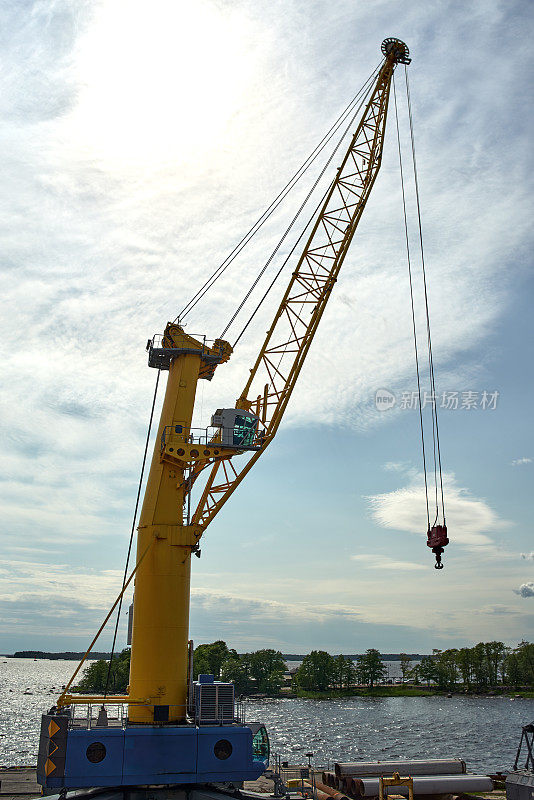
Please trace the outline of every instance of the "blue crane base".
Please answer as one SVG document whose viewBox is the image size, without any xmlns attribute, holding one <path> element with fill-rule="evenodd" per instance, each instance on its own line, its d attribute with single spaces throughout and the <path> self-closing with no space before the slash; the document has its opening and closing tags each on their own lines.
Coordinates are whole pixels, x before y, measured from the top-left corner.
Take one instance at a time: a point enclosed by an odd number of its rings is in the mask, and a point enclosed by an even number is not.
<svg viewBox="0 0 534 800">
<path fill-rule="evenodd" d="M 69 726 L 70 716 L 61 714 L 46 714 L 42 719 L 37 771 L 37 780 L 47 794 L 64 789 L 153 785 L 196 785 L 211 782 L 238 783 L 257 779 L 265 770 L 268 761 L 257 756 L 253 753 L 253 729 L 244 724 L 212 725 L 127 725 L 123 727 L 110 727 L 78 728 Z"/>
</svg>

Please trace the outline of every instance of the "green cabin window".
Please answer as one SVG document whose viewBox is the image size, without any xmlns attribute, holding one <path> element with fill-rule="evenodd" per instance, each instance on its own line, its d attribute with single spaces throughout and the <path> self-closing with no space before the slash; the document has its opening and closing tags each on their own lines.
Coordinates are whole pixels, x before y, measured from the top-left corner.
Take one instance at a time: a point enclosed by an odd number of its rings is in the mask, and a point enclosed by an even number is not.
<svg viewBox="0 0 534 800">
<path fill-rule="evenodd" d="M 252 747 L 254 759 L 255 758 L 268 762 L 270 753 L 269 738 L 265 727 L 261 726 L 257 732 L 253 736 Z"/>
<path fill-rule="evenodd" d="M 233 432 L 233 444 L 237 446 L 252 446 L 255 437 L 257 422 L 255 418 L 243 415 L 239 415 L 235 417 Z"/>
</svg>

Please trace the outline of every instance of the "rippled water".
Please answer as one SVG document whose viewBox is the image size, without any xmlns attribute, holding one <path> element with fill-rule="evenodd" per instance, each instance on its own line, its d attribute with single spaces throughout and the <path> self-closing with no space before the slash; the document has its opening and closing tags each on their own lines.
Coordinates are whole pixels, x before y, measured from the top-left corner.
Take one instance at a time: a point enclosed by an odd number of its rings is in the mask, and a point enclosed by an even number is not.
<svg viewBox="0 0 534 800">
<path fill-rule="evenodd" d="M 54 703 L 60 693 L 62 685 L 66 684 L 78 663 L 73 661 L 57 660 L 8 659 L 0 656 L 0 765 L 6 766 L 36 763 L 40 725 L 40 715 L 48 710 Z"/>
<path fill-rule="evenodd" d="M 322 765 L 330 761 L 345 761 L 374 759 L 460 757 L 466 760 L 469 770 L 479 770 L 485 773 L 512 768 L 522 726 L 534 719 L 534 700 L 495 697 L 483 698 L 454 696 L 450 698 L 436 696 L 400 698 L 352 698 L 322 701 L 298 699 L 256 701 L 247 703 L 247 721 L 264 721 L 268 728 L 272 749 L 283 754 L 294 763 L 305 763 L 304 753 L 313 751 L 315 764 Z"/>
<path fill-rule="evenodd" d="M 489 772 L 512 767 L 522 726 L 534 720 L 534 700 L 493 697 L 483 698 L 455 696 L 449 699 L 440 697 L 392 698 L 354 698 L 326 701 L 291 699 L 249 701 L 246 712 L 248 721 L 263 721 L 268 727 L 272 748 L 292 763 L 306 763 L 305 752 L 314 752 L 314 763 L 323 766 L 329 761 L 413 757 L 463 757 L 471 770 Z M 36 760 L 40 714 L 51 706 L 75 667 L 75 662 L 0 658 L 0 765 L 34 764 Z"/>
</svg>

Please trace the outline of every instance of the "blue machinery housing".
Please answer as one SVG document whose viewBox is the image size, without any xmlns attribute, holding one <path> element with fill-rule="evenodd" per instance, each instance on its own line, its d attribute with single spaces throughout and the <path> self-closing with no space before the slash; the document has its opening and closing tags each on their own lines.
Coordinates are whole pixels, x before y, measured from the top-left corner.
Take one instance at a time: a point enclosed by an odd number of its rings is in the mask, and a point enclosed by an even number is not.
<svg viewBox="0 0 534 800">
<path fill-rule="evenodd" d="M 64 712 L 43 715 L 42 720 L 37 772 L 37 779 L 47 794 L 63 789 L 149 785 L 191 785 L 211 782 L 238 783 L 247 780 L 255 780 L 265 771 L 269 757 L 269 742 L 265 727 L 258 723 L 246 724 L 239 722 L 205 723 L 201 720 L 183 724 L 129 725 L 111 725 L 88 727 L 86 722 L 75 724 L 68 709 Z M 229 684 L 217 684 L 222 688 Z"/>
</svg>

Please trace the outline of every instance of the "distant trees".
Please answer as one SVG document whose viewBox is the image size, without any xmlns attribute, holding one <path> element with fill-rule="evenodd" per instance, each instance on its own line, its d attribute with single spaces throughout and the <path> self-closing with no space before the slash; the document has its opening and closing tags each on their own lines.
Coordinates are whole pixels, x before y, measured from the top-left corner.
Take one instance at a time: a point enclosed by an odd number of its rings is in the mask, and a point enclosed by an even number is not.
<svg viewBox="0 0 534 800">
<path fill-rule="evenodd" d="M 534 682 L 534 645 L 523 641 L 514 649 L 509 648 L 499 641 L 481 642 L 470 648 L 465 647 L 460 649 L 434 650 L 432 656 L 424 656 L 418 667 L 418 677 L 429 686 L 434 683 L 439 689 L 453 689 L 461 685 L 468 691 L 483 691 L 500 686 L 532 686 Z"/>
<path fill-rule="evenodd" d="M 418 664 L 412 668 L 410 657 L 402 652 L 399 657 L 403 680 L 409 679 L 447 691 L 462 687 L 468 691 L 484 691 L 501 686 L 515 687 L 534 687 L 534 644 L 522 640 L 515 649 L 509 648 L 499 641 L 480 642 L 473 647 L 433 650 L 432 655 L 423 656 Z M 219 640 L 210 644 L 199 645 L 194 651 L 193 666 L 194 680 L 202 673 L 215 675 L 215 679 L 234 682 L 237 694 L 251 694 L 257 692 L 273 695 L 278 694 L 284 682 L 286 666 L 282 652 L 272 649 L 261 649 L 250 653 L 238 654 L 236 650 L 229 649 L 224 641 Z M 365 684 L 372 689 L 386 678 L 386 668 L 377 649 L 370 648 L 354 662 L 351 657 L 343 655 L 334 656 L 325 651 L 315 650 L 305 656 L 294 677 L 293 686 L 297 689 L 319 692 L 350 689 L 356 684 Z M 102 659 L 88 665 L 76 688 L 81 692 L 105 692 L 110 660 Z M 108 690 L 111 694 L 125 693 L 129 680 L 130 649 L 125 649 L 114 658 L 111 669 Z"/>
<path fill-rule="evenodd" d="M 199 674 L 209 674 L 214 675 L 215 679 L 219 680 L 221 676 L 221 670 L 224 662 L 232 655 L 238 656 L 236 651 L 230 651 L 224 641 L 219 640 L 210 644 L 204 644 L 197 646 L 194 651 L 193 658 L 193 676 L 196 681 Z"/>
<path fill-rule="evenodd" d="M 402 652 L 399 656 L 402 678 L 425 684 L 429 688 L 434 687 L 441 690 L 449 691 L 462 687 L 468 691 L 486 691 L 500 686 L 519 687 L 530 687 L 534 685 L 534 644 L 522 642 L 514 649 L 507 648 L 501 641 L 480 642 L 473 647 L 453 648 L 444 650 L 434 649 L 431 655 L 421 657 L 420 663 L 411 668 L 411 658 Z M 371 648 L 357 658 L 356 667 L 348 656 L 334 657 L 324 651 L 314 651 L 305 657 L 295 677 L 294 685 L 299 689 L 314 691 L 348 688 L 357 683 L 366 685 L 371 688 L 385 680 L 386 670 L 378 650 Z"/>
<path fill-rule="evenodd" d="M 436 673 L 435 666 L 435 662 L 431 656 L 423 656 L 420 662 L 418 672 L 419 677 L 429 688 L 432 681 L 435 681 Z"/>
<path fill-rule="evenodd" d="M 410 671 L 411 664 L 411 660 L 410 656 L 405 653 L 400 653 L 399 658 L 402 677 L 403 683 L 406 679 Z"/>
<path fill-rule="evenodd" d="M 281 652 L 273 649 L 263 649 L 244 655 L 249 658 L 251 675 L 256 681 L 256 685 L 258 690 L 269 694 L 278 693 L 284 681 L 284 675 L 286 671 L 286 664 Z"/>
<path fill-rule="evenodd" d="M 365 654 L 359 656 L 355 665 L 350 657 L 342 655 L 334 656 L 325 651 L 315 650 L 305 657 L 294 678 L 294 684 L 296 688 L 308 691 L 326 691 L 330 689 L 344 689 L 353 687 L 357 682 L 365 684 L 371 688 L 385 678 L 386 668 L 382 662 L 379 651 L 371 648 L 367 650 Z"/>
<path fill-rule="evenodd" d="M 325 651 L 315 650 L 305 656 L 301 665 L 295 674 L 294 681 L 296 687 L 309 691 L 324 691 L 331 687 L 336 678 L 335 663 L 334 657 Z"/>
<path fill-rule="evenodd" d="M 255 682 L 251 672 L 250 654 L 236 655 L 231 654 L 222 665 L 221 678 L 224 681 L 233 682 L 235 686 L 235 691 L 237 695 L 252 693 L 256 688 Z"/>
<path fill-rule="evenodd" d="M 355 666 L 351 658 L 343 655 L 333 656 L 326 651 L 316 650 L 305 656 L 301 665 L 295 674 L 293 682 L 296 688 L 308 691 L 326 691 L 333 688 L 344 689 L 352 687 L 356 681 L 357 675 Z"/>
<path fill-rule="evenodd" d="M 71 652 L 73 651 L 59 652 L 31 651 L 17 651 L 10 657 L 17 658 L 27 658 L 53 660 L 72 660 L 79 661 L 84 657 L 84 652 Z M 110 653 L 96 652 L 97 651 L 91 653 L 91 659 L 109 659 Z"/>
<path fill-rule="evenodd" d="M 507 683 L 515 687 L 524 685 L 530 687 L 534 685 L 534 644 L 523 641 L 513 650 L 509 650 L 506 654 L 503 665 Z"/>
<path fill-rule="evenodd" d="M 272 649 L 263 649 L 249 653 L 238 654 L 236 650 L 229 649 L 224 641 L 220 640 L 211 644 L 200 645 L 194 650 L 193 667 L 193 675 L 195 679 L 202 673 L 214 675 L 216 680 L 224 680 L 234 682 L 238 694 L 249 693 L 256 691 L 269 694 L 275 694 L 279 692 L 284 680 L 286 665 L 281 653 Z"/>
<path fill-rule="evenodd" d="M 353 661 L 350 657 L 343 655 L 339 655 L 334 658 L 334 681 L 336 686 L 340 689 L 349 688 L 355 684 L 357 679 L 357 671 Z"/>
<path fill-rule="evenodd" d="M 236 694 L 247 694 L 255 692 L 278 694 L 283 684 L 286 667 L 285 661 L 281 653 L 272 649 L 265 649 L 239 655 L 236 650 L 229 649 L 224 641 L 220 640 L 212 643 L 199 645 L 193 652 L 193 679 L 197 679 L 199 674 L 213 674 L 216 680 L 220 679 L 235 683 Z M 76 689 L 85 692 L 105 692 L 106 684 L 109 660 L 99 660 L 87 667 Z M 130 650 L 126 649 L 113 660 L 108 690 L 111 694 L 126 692 L 129 680 Z"/>
<path fill-rule="evenodd" d="M 363 655 L 358 656 L 356 670 L 359 681 L 373 688 L 375 684 L 384 679 L 387 671 L 385 666 L 381 660 L 379 651 L 373 648 L 369 648 Z"/>
<path fill-rule="evenodd" d="M 130 650 L 125 648 L 121 653 L 114 657 L 111 667 L 109 682 L 109 686 L 106 685 L 109 666 L 109 660 L 98 660 L 88 666 L 85 670 L 82 677 L 77 686 L 76 689 L 82 692 L 92 692 L 103 693 L 107 690 L 111 694 L 125 693 L 129 682 Z"/>
</svg>

